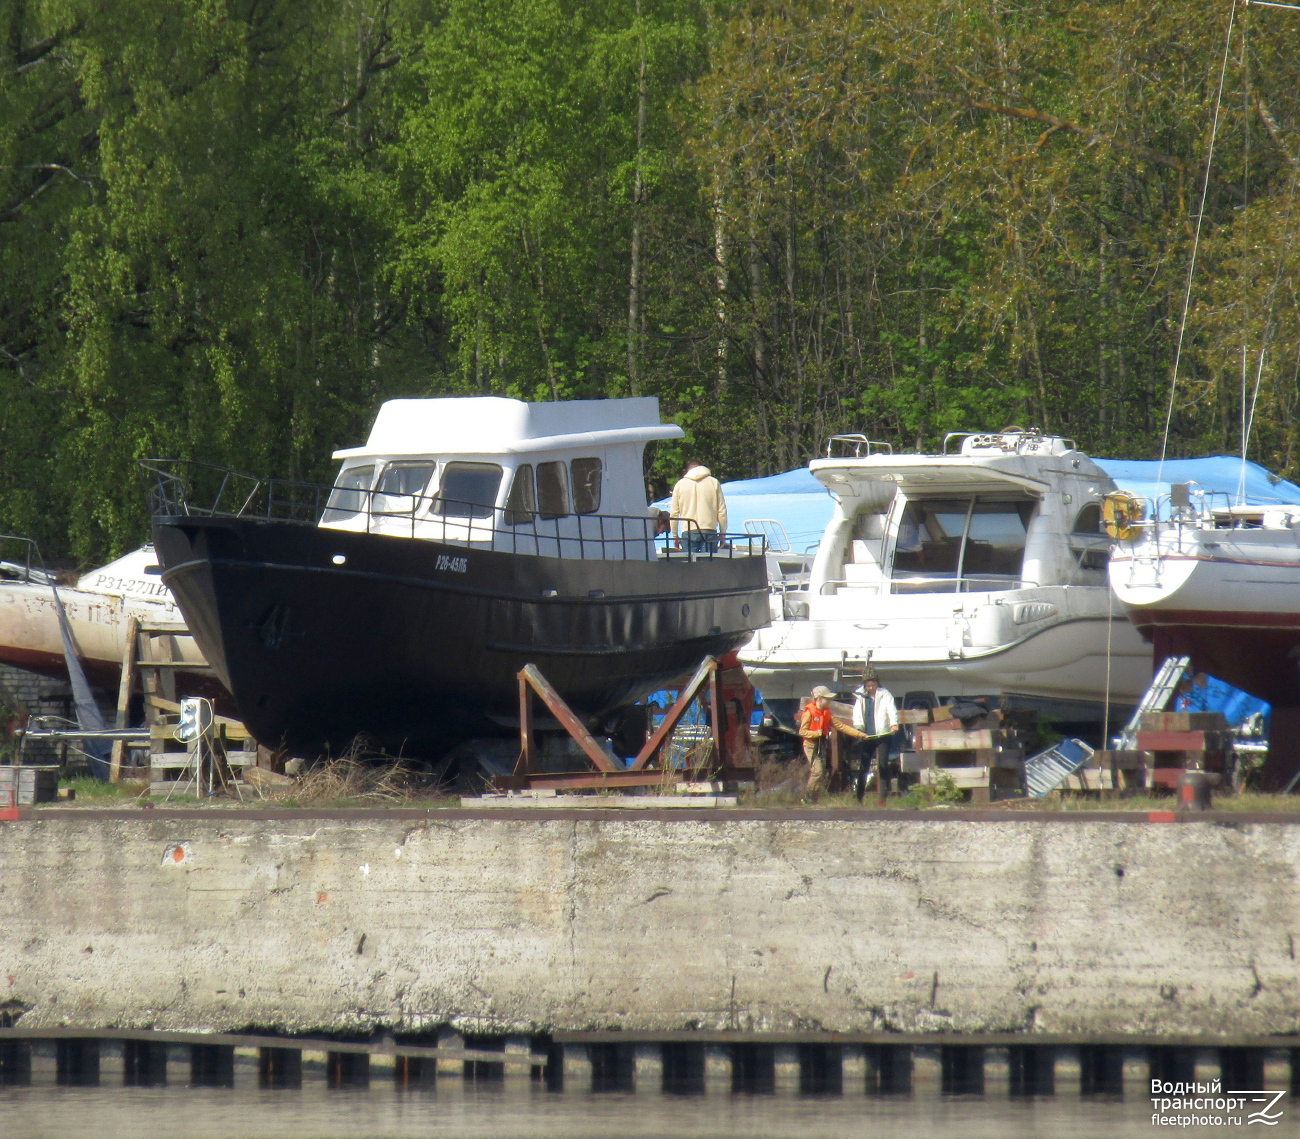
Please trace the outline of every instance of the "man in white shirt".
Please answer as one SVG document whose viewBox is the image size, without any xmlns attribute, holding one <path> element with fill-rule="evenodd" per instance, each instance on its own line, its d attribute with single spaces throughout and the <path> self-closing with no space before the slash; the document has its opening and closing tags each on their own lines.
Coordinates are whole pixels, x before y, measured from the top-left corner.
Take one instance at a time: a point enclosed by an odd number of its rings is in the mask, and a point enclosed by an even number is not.
<svg viewBox="0 0 1300 1139">
<path fill-rule="evenodd" d="M 856 796 L 860 803 L 864 797 L 867 777 L 875 759 L 879 802 L 883 805 L 888 791 L 888 763 L 898 728 L 898 716 L 893 695 L 880 685 L 878 674 L 869 662 L 864 669 L 863 685 L 856 689 L 853 713 L 853 726 L 871 738 L 860 743 L 860 761 L 856 784 Z"/>
</svg>

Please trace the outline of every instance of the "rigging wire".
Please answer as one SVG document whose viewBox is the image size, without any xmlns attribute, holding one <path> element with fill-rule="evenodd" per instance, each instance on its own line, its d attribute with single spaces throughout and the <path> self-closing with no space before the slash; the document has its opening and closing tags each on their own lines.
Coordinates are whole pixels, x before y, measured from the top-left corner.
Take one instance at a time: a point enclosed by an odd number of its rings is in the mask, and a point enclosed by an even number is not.
<svg viewBox="0 0 1300 1139">
<path fill-rule="evenodd" d="M 1243 14 L 1241 33 L 1242 109 L 1243 123 L 1243 172 L 1242 176 L 1243 200 L 1241 209 L 1243 252 L 1243 262 L 1249 251 L 1249 192 L 1251 127 L 1250 104 L 1250 74 L 1248 48 L 1249 21 L 1248 14 Z M 1247 399 L 1249 364 L 1248 350 L 1249 328 L 1248 310 L 1242 322 L 1242 347 L 1240 397 L 1240 428 L 1241 462 L 1237 495 L 1237 504 L 1244 505 L 1247 467 L 1248 432 L 1247 425 Z M 1245 309 L 1250 302 L 1243 297 Z"/>
<path fill-rule="evenodd" d="M 1242 447 L 1243 457 L 1242 479 L 1244 484 L 1245 473 L 1246 449 L 1253 427 L 1261 383 L 1265 357 L 1276 326 L 1274 318 L 1276 301 L 1286 255 L 1294 236 L 1292 222 L 1297 181 L 1300 176 L 1300 168 L 1294 168 L 1288 192 L 1287 215 L 1287 238 L 1279 246 L 1277 264 L 1274 277 L 1270 287 L 1267 312 L 1249 412 L 1246 424 Z"/>
<path fill-rule="evenodd" d="M 1235 22 L 1237 0 L 1232 0 L 1208 149 L 1201 198 L 1194 234 L 1193 248 L 1187 276 L 1184 299 L 1170 385 L 1170 392 L 1164 428 L 1160 461 L 1156 482 L 1162 481 L 1174 406 L 1178 373 L 1190 306 L 1190 299 L 1205 209 L 1207 203 L 1211 169 L 1220 118 L 1223 91 Z"/>
</svg>

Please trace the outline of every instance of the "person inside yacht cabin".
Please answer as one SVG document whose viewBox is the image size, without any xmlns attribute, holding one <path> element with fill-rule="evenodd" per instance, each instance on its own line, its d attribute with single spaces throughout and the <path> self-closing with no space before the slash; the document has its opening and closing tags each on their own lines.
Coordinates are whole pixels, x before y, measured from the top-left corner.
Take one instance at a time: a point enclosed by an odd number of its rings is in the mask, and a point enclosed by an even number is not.
<svg viewBox="0 0 1300 1139">
<path fill-rule="evenodd" d="M 899 722 L 895 700 L 891 692 L 882 686 L 874 666 L 869 663 L 865 666 L 862 685 L 856 689 L 852 721 L 854 727 L 866 737 L 858 743 L 859 761 L 855 790 L 859 803 L 864 799 L 867 778 L 874 760 L 876 764 L 877 783 L 879 799 L 883 803 L 888 792 L 890 780 L 893 776 Z"/>
<path fill-rule="evenodd" d="M 671 499 L 671 527 L 677 549 L 685 548 L 690 553 L 714 553 L 718 549 L 720 538 L 726 533 L 727 513 L 725 499 L 719 482 L 704 465 L 692 459 L 686 465 L 683 476 L 674 486 Z M 679 526 L 682 522 L 686 524 L 684 533 L 679 535 Z"/>
</svg>

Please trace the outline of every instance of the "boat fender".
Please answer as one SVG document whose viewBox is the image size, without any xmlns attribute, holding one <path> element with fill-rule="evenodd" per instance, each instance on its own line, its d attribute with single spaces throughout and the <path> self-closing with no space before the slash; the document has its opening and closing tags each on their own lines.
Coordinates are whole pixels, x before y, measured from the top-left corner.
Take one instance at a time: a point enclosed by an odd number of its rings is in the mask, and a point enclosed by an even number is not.
<svg viewBox="0 0 1300 1139">
<path fill-rule="evenodd" d="M 1123 541 L 1136 537 L 1139 532 L 1139 524 L 1145 517 L 1145 504 L 1140 498 L 1128 491 L 1115 491 L 1103 497 L 1102 510 L 1104 529 L 1112 539 Z"/>
</svg>

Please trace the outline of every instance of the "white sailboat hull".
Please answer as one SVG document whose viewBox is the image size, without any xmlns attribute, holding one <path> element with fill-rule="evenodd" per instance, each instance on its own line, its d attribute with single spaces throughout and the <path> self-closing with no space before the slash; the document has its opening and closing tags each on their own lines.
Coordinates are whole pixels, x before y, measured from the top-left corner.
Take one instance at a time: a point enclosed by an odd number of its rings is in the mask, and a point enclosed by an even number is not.
<svg viewBox="0 0 1300 1139">
<path fill-rule="evenodd" d="M 75 586 L 59 586 L 58 593 L 66 614 L 74 646 L 91 683 L 111 687 L 117 684 L 125 651 L 128 628 L 133 615 L 146 623 L 184 627 L 185 621 L 169 591 L 159 580 L 143 575 L 143 564 L 155 561 L 152 552 L 137 551 L 110 565 L 84 575 Z M 39 581 L 0 580 L 0 662 L 57 678 L 67 676 L 57 605 L 52 587 Z M 172 659 L 194 664 L 199 672 L 206 666 L 201 651 L 190 636 L 173 636 Z"/>
</svg>

